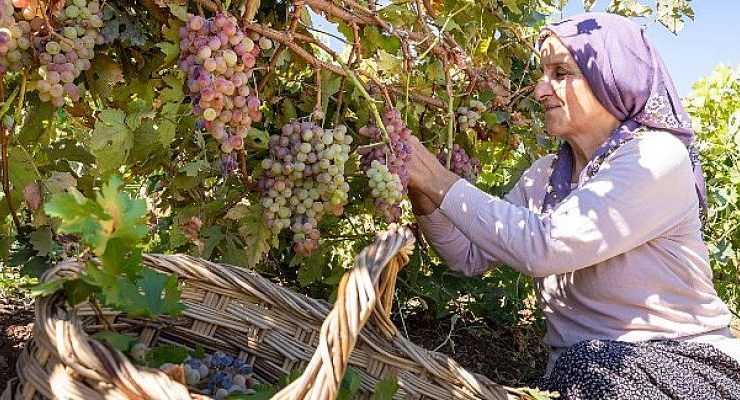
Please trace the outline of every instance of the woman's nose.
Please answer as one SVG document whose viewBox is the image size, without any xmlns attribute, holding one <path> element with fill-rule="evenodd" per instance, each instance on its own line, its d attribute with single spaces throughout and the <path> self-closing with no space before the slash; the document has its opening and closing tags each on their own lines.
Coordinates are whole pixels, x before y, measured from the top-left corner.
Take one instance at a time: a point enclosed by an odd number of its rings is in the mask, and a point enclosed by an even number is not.
<svg viewBox="0 0 740 400">
<path fill-rule="evenodd" d="M 552 88 L 550 83 L 544 76 L 539 80 L 538 80 L 535 86 L 534 93 L 535 100 L 541 102 L 547 95 L 552 93 Z"/>
</svg>

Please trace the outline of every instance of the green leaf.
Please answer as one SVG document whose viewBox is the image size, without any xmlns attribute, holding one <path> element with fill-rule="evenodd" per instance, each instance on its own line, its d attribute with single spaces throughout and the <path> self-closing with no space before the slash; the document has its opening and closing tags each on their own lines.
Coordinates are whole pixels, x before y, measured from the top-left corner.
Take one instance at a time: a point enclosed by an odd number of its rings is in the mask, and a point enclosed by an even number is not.
<svg viewBox="0 0 740 400">
<path fill-rule="evenodd" d="M 104 247 L 106 239 L 100 235 L 102 228 L 101 222 L 110 218 L 104 211 L 99 204 L 86 198 L 75 189 L 73 188 L 67 193 L 54 195 L 44 207 L 45 212 L 53 217 L 61 218 L 63 222 L 59 228 L 59 233 L 66 233 L 79 234 L 88 245 L 94 248 Z"/>
<path fill-rule="evenodd" d="M 158 368 L 165 363 L 180 364 L 186 360 L 188 356 L 188 351 L 185 347 L 176 345 L 163 345 L 152 348 L 147 352 L 146 361 L 147 366 L 154 368 Z"/>
<path fill-rule="evenodd" d="M 361 380 L 359 374 L 355 369 L 356 368 L 349 366 L 342 380 L 337 398 L 337 400 L 348 400 L 352 399 L 360 388 Z"/>
<path fill-rule="evenodd" d="M 195 350 L 191 352 L 191 357 L 198 359 L 201 359 L 206 355 L 204 347 L 199 344 L 196 346 Z"/>
<path fill-rule="evenodd" d="M 174 140 L 178 124 L 177 125 L 179 111 L 181 104 L 173 102 L 165 104 L 160 112 L 160 118 L 156 126 L 160 143 L 165 147 L 168 147 L 172 142 Z"/>
<path fill-rule="evenodd" d="M 165 54 L 164 64 L 171 64 L 175 62 L 179 56 L 180 50 L 179 45 L 175 43 L 165 42 L 161 42 L 154 45 L 157 47 Z"/>
<path fill-rule="evenodd" d="M 32 296 L 36 297 L 39 296 L 45 296 L 53 294 L 60 290 L 63 286 L 67 279 L 56 279 L 51 281 L 50 281 L 33 286 L 30 290 Z"/>
<path fill-rule="evenodd" d="M 398 389 L 398 381 L 397 377 L 389 377 L 378 382 L 375 386 L 375 391 L 372 398 L 374 400 L 391 400 L 396 393 Z"/>
<path fill-rule="evenodd" d="M 172 102 L 180 104 L 185 96 L 183 89 L 183 87 L 185 80 L 185 74 L 178 71 L 163 76 L 163 80 L 167 86 L 161 90 L 160 99 L 163 102 Z"/>
<path fill-rule="evenodd" d="M 141 250 L 132 246 L 129 241 L 119 238 L 114 238 L 109 240 L 106 246 L 105 251 L 101 257 L 103 267 L 106 273 L 111 276 L 126 276 L 132 279 L 136 278 L 141 266 Z"/>
<path fill-rule="evenodd" d="M 29 236 L 30 242 L 33 246 L 36 251 L 38 256 L 46 256 L 50 254 L 53 246 L 52 232 L 50 227 L 46 226 L 36 230 L 32 232 Z"/>
<path fill-rule="evenodd" d="M 106 342 L 116 349 L 122 352 L 126 352 L 138 341 L 136 337 L 126 335 L 115 332 L 107 331 L 102 331 L 92 335 L 93 338 L 97 340 Z"/>
<path fill-rule="evenodd" d="M 81 279 L 78 280 L 70 281 L 64 285 L 67 301 L 68 303 L 73 306 L 88 300 L 92 295 L 98 291 L 97 287 L 90 284 Z"/>
<path fill-rule="evenodd" d="M 95 156 L 100 170 L 105 174 L 111 173 L 117 170 L 123 165 L 127 159 L 133 143 L 133 134 L 126 122 L 126 115 L 121 109 L 105 109 L 99 114 L 89 141 L 89 146 L 91 151 Z"/>
<path fill-rule="evenodd" d="M 254 268 L 270 250 L 270 246 L 273 236 L 271 232 L 264 224 L 263 212 L 263 208 L 261 204 L 246 205 L 242 203 L 237 205 L 228 211 L 226 217 L 230 219 L 237 220 L 239 225 L 239 233 L 245 244 L 245 262 L 248 267 Z"/>
<path fill-rule="evenodd" d="M 258 149 L 267 149 L 269 140 L 269 136 L 267 132 L 253 127 L 251 127 L 248 132 L 246 139 L 246 145 L 251 148 Z"/>
<path fill-rule="evenodd" d="M 37 96 L 28 96 L 29 98 L 24 105 L 25 117 L 23 123 L 18 133 L 17 139 L 23 145 L 29 145 L 38 143 L 50 124 L 53 117 L 53 112 L 54 108 L 50 102 L 43 102 L 39 100 Z"/>
<path fill-rule="evenodd" d="M 120 238 L 133 243 L 137 242 L 144 238 L 148 233 L 148 229 L 144 222 L 146 215 L 146 202 L 141 199 L 132 199 L 127 193 L 120 190 L 122 183 L 120 179 L 116 176 L 112 176 L 107 184 L 103 186 L 101 191 L 96 198 L 97 202 L 110 218 L 102 222 L 104 233 L 110 236 L 110 238 Z M 95 254 L 102 254 L 102 251 Z"/>
<path fill-rule="evenodd" d="M 52 171 L 51 176 L 44 181 L 44 186 L 53 194 L 63 193 L 69 189 L 77 186 L 77 180 L 72 174 L 68 172 L 64 172 Z"/>
<path fill-rule="evenodd" d="M 103 53 L 97 53 L 91 64 L 91 68 L 85 72 L 86 82 L 91 92 L 107 100 L 112 94 L 112 88 L 118 84 L 125 81 L 123 71 L 120 64 L 111 57 Z"/>
<path fill-rule="evenodd" d="M 180 292 L 176 275 L 167 275 L 158 273 L 148 268 L 144 268 L 141 273 L 142 277 L 135 286 L 125 279 L 119 279 L 115 286 L 111 288 L 112 295 L 118 300 L 118 308 L 134 318 L 141 317 L 156 318 L 160 314 L 177 315 L 184 309 L 184 305 L 179 302 Z"/>
<path fill-rule="evenodd" d="M 516 0 L 503 0 L 504 5 L 513 13 L 519 16 L 522 12 L 519 8 Z M 590 0 L 584 0 L 585 1 L 583 2 L 588 1 Z"/>
<path fill-rule="evenodd" d="M 125 11 L 113 6 L 109 2 L 105 8 L 107 12 L 112 13 L 112 19 L 106 21 L 104 25 L 101 29 L 101 32 L 108 41 L 119 41 L 128 46 L 142 46 L 146 44 L 147 40 L 147 30 L 144 24 L 147 21 L 138 15 L 134 16 Z"/>
</svg>

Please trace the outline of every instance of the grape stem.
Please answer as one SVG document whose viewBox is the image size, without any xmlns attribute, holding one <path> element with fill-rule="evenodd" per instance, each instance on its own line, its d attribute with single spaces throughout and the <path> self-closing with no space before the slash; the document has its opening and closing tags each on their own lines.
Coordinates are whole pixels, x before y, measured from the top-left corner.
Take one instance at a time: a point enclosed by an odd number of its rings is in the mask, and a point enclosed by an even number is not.
<svg viewBox="0 0 740 400">
<path fill-rule="evenodd" d="M 446 89 L 448 98 L 447 105 L 448 116 L 447 133 L 447 141 L 446 145 L 447 149 L 446 160 L 446 167 L 448 170 L 451 168 L 452 152 L 454 137 L 454 124 L 455 120 L 454 105 L 454 101 L 451 76 L 449 66 L 446 61 L 444 63 L 444 67 L 446 82 Z"/>
<path fill-rule="evenodd" d="M 356 87 L 367 101 L 375 120 L 375 122 L 379 129 L 380 129 L 386 143 L 390 144 L 390 139 L 386 128 L 383 122 L 376 105 L 374 100 L 365 89 L 363 85 L 359 80 L 355 74 L 345 65 L 342 66 Z M 394 152 L 394 149 L 389 145 L 390 152 Z"/>
</svg>

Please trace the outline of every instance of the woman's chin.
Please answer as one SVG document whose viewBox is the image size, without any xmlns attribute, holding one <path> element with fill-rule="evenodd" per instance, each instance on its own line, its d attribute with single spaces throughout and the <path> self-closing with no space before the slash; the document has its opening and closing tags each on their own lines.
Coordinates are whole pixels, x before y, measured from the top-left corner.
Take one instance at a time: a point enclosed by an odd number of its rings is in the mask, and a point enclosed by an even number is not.
<svg viewBox="0 0 740 400">
<path fill-rule="evenodd" d="M 562 126 L 558 124 L 547 124 L 546 122 L 545 127 L 545 132 L 550 136 L 557 137 L 561 138 L 568 135 L 568 130 L 566 129 Z"/>
</svg>

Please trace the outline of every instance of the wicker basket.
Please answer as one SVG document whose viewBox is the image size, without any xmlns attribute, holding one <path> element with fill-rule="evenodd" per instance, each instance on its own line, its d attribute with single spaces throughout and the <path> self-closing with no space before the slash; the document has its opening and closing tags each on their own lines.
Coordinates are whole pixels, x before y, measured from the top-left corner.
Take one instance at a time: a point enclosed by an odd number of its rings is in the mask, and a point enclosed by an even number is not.
<svg viewBox="0 0 740 400">
<path fill-rule="evenodd" d="M 355 267 L 343 276 L 333 310 L 328 303 L 303 296 L 277 285 L 249 270 L 218 264 L 189 256 L 146 255 L 143 262 L 156 270 L 179 275 L 183 287 L 182 298 L 187 307 L 182 316 L 159 323 L 126 319 L 118 314 L 105 313 L 105 322 L 87 307 L 70 308 L 61 292 L 37 300 L 33 338 L 17 363 L 18 377 L 9 383 L 1 399 L 195 399 L 208 397 L 190 393 L 186 387 L 157 370 L 135 366 L 122 353 L 87 336 L 112 324 L 118 331 L 132 334 L 148 345 L 178 344 L 193 348 L 199 345 L 209 351 L 221 350 L 253 365 L 256 379 L 271 384 L 295 368 L 304 368 L 304 374 L 274 397 L 278 399 L 333 399 L 348 365 L 352 365 L 362 378 L 359 398 L 369 399 L 378 381 L 393 376 L 398 378 L 399 389 L 394 399 L 515 399 L 514 391 L 465 370 L 447 356 L 418 347 L 399 334 L 389 317 L 397 273 L 408 261 L 415 240 L 408 229 L 392 227 L 381 235 L 356 258 Z M 83 264 L 73 260 L 60 263 L 42 278 L 47 281 L 80 273 Z"/>
</svg>

